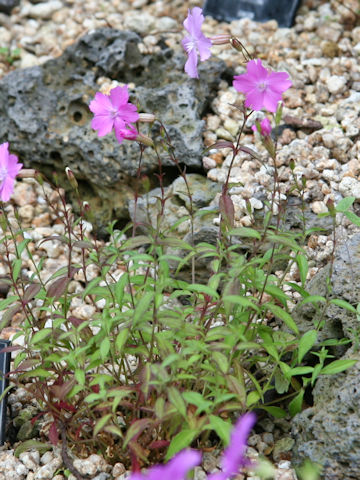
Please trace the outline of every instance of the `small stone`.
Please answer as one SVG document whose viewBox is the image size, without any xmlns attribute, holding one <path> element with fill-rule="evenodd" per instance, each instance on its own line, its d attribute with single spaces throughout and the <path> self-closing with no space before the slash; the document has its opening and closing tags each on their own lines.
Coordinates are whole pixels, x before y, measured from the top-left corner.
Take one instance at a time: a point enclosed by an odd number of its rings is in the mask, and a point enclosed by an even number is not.
<svg viewBox="0 0 360 480">
<path fill-rule="evenodd" d="M 228 118 L 224 123 L 224 128 L 234 137 L 238 134 L 239 128 L 240 126 L 238 122 L 230 118 Z"/>
<path fill-rule="evenodd" d="M 313 212 L 317 214 L 321 213 L 325 213 L 329 211 L 328 210 L 324 202 L 322 201 L 316 201 L 311 204 L 311 208 Z"/>
<path fill-rule="evenodd" d="M 156 20 L 156 30 L 160 32 L 167 32 L 171 30 L 177 30 L 178 28 L 178 22 L 174 19 L 170 17 L 161 17 Z"/>
<path fill-rule="evenodd" d="M 344 91 L 346 87 L 347 80 L 346 77 L 342 76 L 332 75 L 326 80 L 326 84 L 328 89 L 330 93 L 334 94 L 338 94 Z"/>
<path fill-rule="evenodd" d="M 150 32 L 153 28 L 157 28 L 157 19 L 150 14 L 144 11 L 140 16 L 138 12 L 129 12 L 126 16 L 124 20 L 124 26 L 128 29 L 136 32 L 141 34 L 145 34 Z"/>
<path fill-rule="evenodd" d="M 54 473 L 61 467 L 62 463 L 62 459 L 59 457 L 55 457 L 48 463 L 42 466 L 35 474 L 34 480 L 48 480 L 53 479 Z"/>
<path fill-rule="evenodd" d="M 39 451 L 35 450 L 33 451 L 20 453 L 19 458 L 22 463 L 30 470 L 34 471 L 38 468 L 40 461 L 40 456 Z"/>
<path fill-rule="evenodd" d="M 202 160 L 203 166 L 204 168 L 208 170 L 212 168 L 215 168 L 217 164 L 216 165 L 216 161 L 212 158 L 204 156 Z"/>
<path fill-rule="evenodd" d="M 234 141 L 234 137 L 229 133 L 229 131 L 222 127 L 219 127 L 216 131 L 217 138 L 227 140 L 232 142 Z"/>
<path fill-rule="evenodd" d="M 50 19 L 53 14 L 58 10 L 59 10 L 63 7 L 63 3 L 58 0 L 51 0 L 47 2 L 42 2 L 38 4 L 34 5 L 25 5 L 21 10 L 22 15 L 30 17 L 37 18 L 44 20 Z"/>
<path fill-rule="evenodd" d="M 20 217 L 24 222 L 29 223 L 31 222 L 34 216 L 34 206 L 32 205 L 24 205 L 20 207 L 18 211 Z"/>
<path fill-rule="evenodd" d="M 117 463 L 113 466 L 112 474 L 115 478 L 116 477 L 125 473 L 126 471 L 125 467 L 121 462 Z"/>
<path fill-rule="evenodd" d="M 17 205 L 19 206 L 23 206 L 36 203 L 36 194 L 33 188 L 33 185 L 29 184 L 25 182 L 18 182 L 16 185 L 12 198 Z"/>
</svg>

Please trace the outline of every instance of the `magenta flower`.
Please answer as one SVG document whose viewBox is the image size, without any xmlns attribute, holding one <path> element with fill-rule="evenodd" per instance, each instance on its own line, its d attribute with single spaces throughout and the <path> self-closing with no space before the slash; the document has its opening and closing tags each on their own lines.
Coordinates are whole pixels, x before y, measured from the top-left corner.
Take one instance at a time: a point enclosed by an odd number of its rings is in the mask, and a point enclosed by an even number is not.
<svg viewBox="0 0 360 480">
<path fill-rule="evenodd" d="M 18 158 L 15 154 L 10 154 L 8 148 L 9 144 L 7 142 L 0 145 L 0 199 L 4 202 L 9 200 L 13 191 L 14 185 L 14 181 L 16 176 L 22 168 L 23 164 L 18 163 Z"/>
<path fill-rule="evenodd" d="M 194 7 L 191 11 L 188 9 L 188 16 L 183 23 L 184 27 L 190 35 L 182 40 L 182 44 L 188 56 L 185 66 L 185 72 L 192 78 L 199 78 L 198 71 L 197 72 L 198 54 L 201 61 L 207 60 L 211 55 L 210 48 L 212 44 L 211 40 L 204 35 L 201 31 L 201 27 L 204 20 L 201 7 Z"/>
<path fill-rule="evenodd" d="M 260 59 L 250 60 L 247 64 L 247 71 L 245 74 L 234 76 L 233 86 L 238 91 L 244 93 L 246 97 L 245 102 L 245 106 L 257 111 L 265 109 L 271 112 L 275 112 L 283 92 L 293 85 L 286 72 L 270 72 L 263 66 Z"/>
<path fill-rule="evenodd" d="M 252 411 L 239 418 L 233 429 L 231 436 L 230 443 L 226 450 L 224 452 L 222 458 L 222 472 L 216 473 L 209 476 L 207 480 L 226 480 L 238 474 L 240 468 L 249 465 L 249 462 L 245 456 L 247 444 L 247 439 L 256 421 L 256 416 Z"/>
<path fill-rule="evenodd" d="M 131 122 L 136 122 L 139 118 L 136 106 L 128 102 L 129 97 L 128 88 L 126 85 L 122 87 L 116 87 L 111 90 L 109 95 L 107 95 L 97 92 L 94 99 L 90 103 L 89 108 L 94 114 L 94 118 L 92 119 L 91 126 L 94 130 L 98 130 L 98 136 L 101 137 L 109 133 L 114 129 L 117 140 L 121 144 L 124 139 L 134 131 L 134 127 Z"/>
<path fill-rule="evenodd" d="M 260 123 L 260 129 L 259 134 L 260 132 L 261 136 L 266 137 L 270 135 L 272 129 L 271 124 L 268 118 L 266 116 Z M 254 125 L 251 127 L 254 132 L 256 132 L 259 130 L 258 129 L 257 125 Z"/>
<path fill-rule="evenodd" d="M 147 474 L 135 473 L 130 476 L 129 480 L 185 480 L 188 472 L 196 466 L 200 464 L 201 460 L 201 453 L 191 449 L 187 449 L 180 452 L 172 458 L 169 462 L 164 465 L 156 465 L 148 470 Z"/>
</svg>

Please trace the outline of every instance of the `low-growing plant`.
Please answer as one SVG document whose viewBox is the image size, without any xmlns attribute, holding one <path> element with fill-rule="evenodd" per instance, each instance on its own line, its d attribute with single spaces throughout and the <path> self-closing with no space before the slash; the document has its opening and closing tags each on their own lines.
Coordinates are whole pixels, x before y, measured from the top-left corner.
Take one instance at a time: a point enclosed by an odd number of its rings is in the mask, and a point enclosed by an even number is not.
<svg viewBox="0 0 360 480">
<path fill-rule="evenodd" d="M 152 115 L 140 114 L 129 99 L 127 86 L 115 87 L 108 95 L 98 92 L 89 107 L 94 114 L 92 126 L 102 136 L 114 130 L 119 143 L 125 140 L 138 141 L 141 149 L 151 148 L 159 158 L 159 179 L 161 190 L 156 221 L 148 224 L 135 221 L 120 231 L 114 221 L 108 228 L 109 240 L 105 244 L 86 234 L 88 207 L 79 197 L 74 173 L 67 168 L 67 178 L 78 197 L 79 213 L 77 219 L 67 204 L 62 188 L 56 185 L 57 201 L 50 201 L 44 176 L 35 175 L 54 214 L 63 227 L 63 233 L 46 238 L 43 242 L 59 242 L 66 248 L 67 264 L 45 281 L 42 275 L 43 265 L 34 259 L 26 229 L 10 220 L 3 204 L 1 223 L 3 235 L 0 241 L 9 273 L 10 293 L 0 304 L 3 313 L 0 328 L 8 326 L 14 314 L 21 312 L 23 321 L 13 341 L 23 338 L 22 344 L 7 348 L 16 352 L 10 377 L 13 384 L 23 385 L 39 403 L 40 413 L 48 418 L 47 435 L 52 445 L 62 440 L 65 460 L 69 468 L 66 445 L 80 456 L 98 450 L 111 462 L 121 461 L 135 469 L 171 458 L 185 447 L 212 447 L 218 440 L 227 446 L 233 422 L 239 414 L 255 409 L 280 417 L 301 412 L 306 387 L 314 384 L 319 375 L 338 373 L 353 365 L 355 360 L 332 360 L 328 348 L 331 342 L 318 343 L 318 333 L 322 326 L 321 318 L 311 331 L 301 334 L 291 312 L 294 302 L 311 303 L 323 313 L 331 302 L 356 314 L 356 308 L 345 301 L 333 299 L 330 294 L 324 297 L 312 296 L 305 290 L 309 267 L 304 246 L 307 238 L 315 230 L 306 228 L 305 215 L 299 232 L 285 230 L 276 159 L 277 141 L 272 136 L 281 120 L 281 93 L 292 85 L 286 72 L 270 72 L 257 60 L 252 60 L 238 39 L 218 35 L 211 43 L 229 43 L 242 52 L 247 63 L 247 73 L 234 78 L 234 87 L 245 94 L 245 101 L 236 106 L 244 114 L 236 142 L 218 141 L 212 149 L 230 148 L 232 156 L 227 178 L 220 196 L 218 211 L 205 213 L 219 216 L 219 231 L 216 243 L 194 243 L 193 223 L 204 211 L 195 210 L 186 176 L 164 125 Z M 253 112 L 264 108 L 272 114 L 273 132 L 269 118 L 254 125 L 261 138 L 274 172 L 273 188 L 262 221 L 255 220 L 250 203 L 247 208 L 253 225 L 247 227 L 239 226 L 235 220 L 230 181 L 233 163 L 241 151 L 264 163 L 263 157 L 241 143 L 244 128 Z M 163 221 L 167 194 L 162 179 L 160 152 L 165 151 L 178 167 L 187 187 L 190 213 L 170 228 Z M 197 77 L 197 44 L 202 61 L 209 57 L 211 41 L 201 34 L 201 10 L 195 8 L 183 24 L 192 34 L 183 43 L 189 55 L 186 70 L 192 77 Z M 335 227 L 336 213 L 342 213 L 359 226 L 359 218 L 350 210 L 354 198 L 327 205 Z M 74 301 L 91 305 L 94 313 L 86 321 L 73 313 Z M 183 222 L 190 222 L 191 239 L 187 242 L 175 235 L 176 229 Z M 24 255 L 33 263 L 33 275 L 26 281 L 21 274 Z M 294 190 L 300 198 L 307 183 L 294 177 Z M 294 266 L 298 269 L 299 282 L 289 281 L 287 275 Z M 199 281 L 199 268 L 207 264 L 207 282 Z M 151 139 L 151 126 L 157 122 L 161 135 Z M 138 130 L 141 120 L 150 124 L 146 135 Z M 73 279 L 80 279 L 82 290 L 72 288 Z M 308 353 L 316 360 L 310 365 L 303 360 Z M 281 276 L 277 273 L 278 265 L 283 265 Z M 90 277 L 90 267 L 99 273 Z M 271 390 L 278 396 L 269 399 Z"/>
</svg>

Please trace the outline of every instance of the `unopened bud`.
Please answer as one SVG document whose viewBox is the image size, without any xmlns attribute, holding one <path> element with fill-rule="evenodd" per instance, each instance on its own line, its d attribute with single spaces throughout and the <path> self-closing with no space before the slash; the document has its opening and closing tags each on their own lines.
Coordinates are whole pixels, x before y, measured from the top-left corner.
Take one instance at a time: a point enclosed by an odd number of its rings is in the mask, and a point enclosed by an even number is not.
<svg viewBox="0 0 360 480">
<path fill-rule="evenodd" d="M 135 140 L 138 142 L 147 146 L 153 147 L 154 145 L 152 139 L 140 133 L 136 136 Z"/>
<path fill-rule="evenodd" d="M 210 40 L 213 45 L 221 45 L 226 44 L 230 42 L 231 36 L 228 34 L 221 34 L 213 37 L 210 37 Z"/>
<path fill-rule="evenodd" d="M 78 187 L 78 183 L 75 177 L 73 172 L 72 171 L 69 167 L 66 167 L 65 170 L 65 172 L 69 181 L 70 185 L 75 189 L 79 188 Z"/>
<path fill-rule="evenodd" d="M 82 206 L 84 210 L 84 212 L 89 212 L 90 210 L 90 206 L 88 202 L 87 201 L 83 201 Z"/>
<path fill-rule="evenodd" d="M 7 229 L 7 221 L 5 213 L 2 211 L 0 211 L 0 226 L 4 233 L 6 233 Z"/>
<path fill-rule="evenodd" d="M 18 178 L 36 178 L 37 180 L 36 174 L 38 173 L 36 170 L 32 169 L 21 169 L 17 175 Z"/>
<path fill-rule="evenodd" d="M 149 123 L 153 123 L 154 122 L 156 118 L 154 114 L 148 113 L 140 113 L 139 115 L 139 119 L 137 119 L 141 122 Z"/>
<path fill-rule="evenodd" d="M 229 41 L 233 48 L 240 52 L 243 52 L 243 48 L 244 50 L 242 43 L 235 37 L 231 37 Z"/>
<path fill-rule="evenodd" d="M 35 171 L 34 177 L 37 182 L 42 186 L 44 182 L 44 178 L 42 174 L 38 171 Z"/>
</svg>

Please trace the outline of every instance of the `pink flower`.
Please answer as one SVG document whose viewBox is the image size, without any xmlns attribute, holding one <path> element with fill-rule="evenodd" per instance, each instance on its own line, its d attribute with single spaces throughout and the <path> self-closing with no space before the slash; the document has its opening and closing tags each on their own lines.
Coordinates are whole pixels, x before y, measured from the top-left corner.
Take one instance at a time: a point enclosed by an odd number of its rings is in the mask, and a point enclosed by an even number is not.
<svg viewBox="0 0 360 480">
<path fill-rule="evenodd" d="M 197 72 L 198 54 L 201 61 L 207 60 L 211 55 L 210 48 L 212 44 L 211 40 L 205 36 L 201 31 L 201 26 L 204 20 L 201 7 L 194 7 L 191 11 L 188 9 L 188 16 L 183 23 L 184 27 L 190 35 L 182 40 L 182 44 L 188 56 L 185 66 L 185 72 L 192 78 L 199 78 L 198 71 Z"/>
<path fill-rule="evenodd" d="M 258 111 L 264 108 L 271 112 L 275 112 L 283 92 L 293 85 L 286 72 L 270 72 L 263 66 L 260 59 L 250 60 L 247 64 L 247 73 L 234 77 L 233 85 L 236 90 L 245 94 L 245 106 L 254 110 Z"/>
<path fill-rule="evenodd" d="M 213 474 L 208 477 L 209 480 L 227 480 L 239 473 L 239 469 L 249 464 L 249 462 L 245 456 L 247 444 L 247 439 L 256 421 L 256 416 L 252 411 L 239 418 L 233 429 L 231 436 L 229 447 L 224 452 L 221 465 L 222 467 L 222 472 Z"/>
<path fill-rule="evenodd" d="M 130 476 L 129 480 L 185 480 L 187 473 L 201 462 L 201 453 L 191 449 L 187 449 L 180 452 L 172 458 L 169 462 L 164 465 L 156 465 L 148 470 L 147 474 L 135 473 Z"/>
<path fill-rule="evenodd" d="M 114 129 L 117 140 L 121 144 L 127 134 L 123 132 L 128 128 L 130 131 L 129 136 L 134 129 L 132 122 L 136 122 L 139 118 L 136 106 L 128 102 L 129 97 L 128 88 L 126 85 L 122 87 L 116 87 L 111 90 L 109 95 L 107 95 L 97 92 L 95 96 L 95 99 L 90 102 L 89 108 L 94 114 L 94 118 L 92 119 L 91 126 L 93 129 L 98 130 L 98 136 L 101 137 L 109 133 Z"/>
<path fill-rule="evenodd" d="M 4 202 L 8 201 L 10 197 L 13 192 L 14 185 L 14 181 L 16 176 L 22 168 L 23 164 L 18 163 L 18 158 L 15 154 L 10 154 L 8 148 L 9 144 L 7 142 L 0 145 L 0 199 Z"/>
<path fill-rule="evenodd" d="M 272 129 L 271 124 L 268 118 L 266 116 L 260 123 L 260 129 L 259 133 L 264 137 L 266 137 L 270 135 Z M 251 127 L 254 132 L 257 132 L 258 130 L 258 126 L 256 125 L 254 125 Z"/>
</svg>

